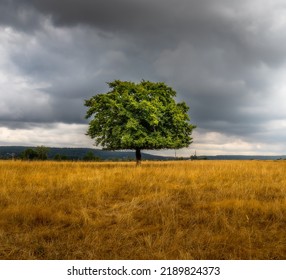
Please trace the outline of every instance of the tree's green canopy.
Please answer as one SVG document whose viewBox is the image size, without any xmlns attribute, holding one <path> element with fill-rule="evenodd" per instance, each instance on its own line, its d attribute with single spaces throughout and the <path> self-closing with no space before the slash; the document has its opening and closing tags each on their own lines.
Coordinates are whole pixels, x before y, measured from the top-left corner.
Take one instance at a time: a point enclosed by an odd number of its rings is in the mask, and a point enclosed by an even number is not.
<svg viewBox="0 0 286 280">
<path fill-rule="evenodd" d="M 87 100 L 85 100 L 85 104 L 88 108 L 86 118 L 92 118 L 89 124 L 87 135 L 95 139 L 97 145 L 101 145 L 105 148 L 109 150 L 140 149 L 170 149 L 186 147 L 190 145 L 192 141 L 191 134 L 195 126 L 189 123 L 189 118 L 187 112 L 189 109 L 185 102 L 176 103 L 174 99 L 176 93 L 172 88 L 161 82 L 156 83 L 144 80 L 139 83 L 115 80 L 115 81 L 108 83 L 110 91 L 106 93 L 98 94 Z"/>
</svg>

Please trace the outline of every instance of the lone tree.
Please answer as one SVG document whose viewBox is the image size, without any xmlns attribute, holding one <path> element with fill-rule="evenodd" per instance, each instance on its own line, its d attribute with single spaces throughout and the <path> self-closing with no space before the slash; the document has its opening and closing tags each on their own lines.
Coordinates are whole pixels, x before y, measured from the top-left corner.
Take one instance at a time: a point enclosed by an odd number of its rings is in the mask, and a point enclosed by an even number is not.
<svg viewBox="0 0 286 280">
<path fill-rule="evenodd" d="M 135 83 L 127 81 L 116 80 L 109 83 L 110 92 L 98 94 L 85 101 L 85 104 L 88 108 L 86 115 L 87 119 L 93 117 L 90 121 L 87 133 L 91 138 L 95 140 L 96 145 L 100 145 L 107 150 L 136 150 L 136 156 L 137 164 L 141 163 L 141 150 L 146 149 L 150 150 L 161 149 L 171 149 L 187 147 L 192 143 L 191 133 L 195 126 L 189 123 L 189 118 L 187 113 L 189 108 L 185 102 L 178 103 L 174 100 L 176 93 L 173 89 L 162 82 L 152 82 L 143 80 L 139 83 Z"/>
</svg>

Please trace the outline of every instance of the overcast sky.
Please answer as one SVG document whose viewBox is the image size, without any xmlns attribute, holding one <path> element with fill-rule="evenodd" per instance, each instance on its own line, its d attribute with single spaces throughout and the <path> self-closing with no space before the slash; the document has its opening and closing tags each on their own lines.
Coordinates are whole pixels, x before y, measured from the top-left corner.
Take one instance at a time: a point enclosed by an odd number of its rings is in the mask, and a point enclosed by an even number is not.
<svg viewBox="0 0 286 280">
<path fill-rule="evenodd" d="M 93 141 L 86 136 L 87 122 L 84 117 L 86 109 L 83 104 L 85 99 L 108 89 L 106 83 L 115 79 L 133 81 L 148 80 L 165 82 L 177 91 L 178 100 L 184 100 L 189 105 L 191 122 L 198 126 L 193 135 L 193 144 L 187 149 L 177 151 L 177 155 L 191 155 L 196 150 L 198 155 L 233 154 L 286 154 L 286 1 L 280 0 L 86 0 L 0 0 L 0 145 L 92 147 Z"/>
</svg>

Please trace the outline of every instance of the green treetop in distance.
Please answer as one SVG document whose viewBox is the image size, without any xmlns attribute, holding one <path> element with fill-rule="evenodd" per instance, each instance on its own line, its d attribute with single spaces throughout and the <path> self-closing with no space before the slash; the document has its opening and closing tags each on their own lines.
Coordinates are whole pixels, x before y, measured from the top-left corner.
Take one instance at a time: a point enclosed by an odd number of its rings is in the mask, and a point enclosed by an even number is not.
<svg viewBox="0 0 286 280">
<path fill-rule="evenodd" d="M 141 162 L 141 150 L 146 149 L 150 150 L 161 149 L 175 149 L 187 147 L 192 143 L 191 133 L 195 126 L 189 123 L 190 120 L 187 113 L 189 108 L 185 102 L 178 103 L 174 100 L 176 93 L 173 89 L 162 82 L 152 82 L 143 80 L 139 83 L 135 83 L 127 81 L 116 80 L 109 83 L 110 92 L 98 94 L 85 101 L 85 104 L 88 108 L 86 115 L 86 119 L 91 118 L 87 134 L 95 140 L 96 145 L 101 145 L 104 149 L 111 150 L 135 150 L 137 163 Z"/>
</svg>

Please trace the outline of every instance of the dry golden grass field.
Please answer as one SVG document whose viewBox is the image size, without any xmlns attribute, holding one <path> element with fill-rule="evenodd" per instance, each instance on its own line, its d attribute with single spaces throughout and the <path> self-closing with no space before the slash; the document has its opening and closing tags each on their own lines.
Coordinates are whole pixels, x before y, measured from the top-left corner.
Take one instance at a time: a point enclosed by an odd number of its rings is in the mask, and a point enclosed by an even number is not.
<svg viewBox="0 0 286 280">
<path fill-rule="evenodd" d="M 0 161 L 0 259 L 198 259 L 286 259 L 286 161 L 212 161 L 164 162 L 144 162 L 138 167 L 131 163 L 40 162 Z"/>
</svg>

